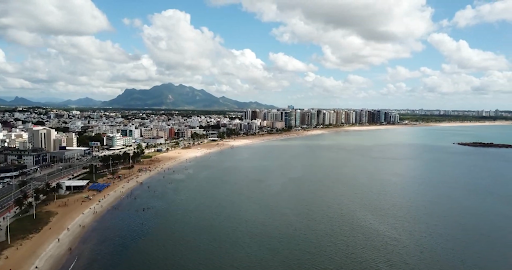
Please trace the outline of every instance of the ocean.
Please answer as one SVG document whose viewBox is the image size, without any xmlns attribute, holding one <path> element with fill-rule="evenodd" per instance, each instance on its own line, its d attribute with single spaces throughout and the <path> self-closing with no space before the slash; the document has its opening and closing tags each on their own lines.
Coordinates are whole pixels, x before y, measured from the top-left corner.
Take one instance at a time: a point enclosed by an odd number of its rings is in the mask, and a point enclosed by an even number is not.
<svg viewBox="0 0 512 270">
<path fill-rule="evenodd" d="M 339 132 L 265 142 L 212 153 L 176 167 L 174 172 L 162 172 L 132 191 L 129 197 L 122 200 L 90 227 L 61 268 L 67 270 L 77 257 L 73 270 L 91 270 L 188 269 L 192 270 L 267 269 L 307 270 L 314 269 L 512 269 L 512 149 L 471 148 L 452 144 L 457 142 L 478 141 L 512 144 L 512 126 L 460 126 L 456 127 L 421 127 L 364 131 Z"/>
</svg>

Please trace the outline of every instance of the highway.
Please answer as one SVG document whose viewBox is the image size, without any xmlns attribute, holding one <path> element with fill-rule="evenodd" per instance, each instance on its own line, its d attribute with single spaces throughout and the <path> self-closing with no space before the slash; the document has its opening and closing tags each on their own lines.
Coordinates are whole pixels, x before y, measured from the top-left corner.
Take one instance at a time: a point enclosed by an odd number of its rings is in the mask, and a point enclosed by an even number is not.
<svg viewBox="0 0 512 270">
<path fill-rule="evenodd" d="M 81 172 L 83 167 L 89 164 L 94 160 L 90 159 L 90 160 L 74 163 L 63 164 L 59 164 L 55 165 L 56 169 L 45 174 L 34 174 L 25 178 L 29 183 L 28 185 L 21 189 L 18 188 L 18 183 L 22 180 L 26 180 L 24 179 L 20 179 L 14 182 L 13 185 L 9 185 L 1 189 L 0 190 L 0 213 L 11 205 L 12 201 L 18 197 L 25 191 L 30 194 L 31 185 L 29 184 L 33 182 L 33 189 L 44 185 L 47 181 L 51 183 L 58 179 L 64 178 L 76 173 Z M 12 196 L 13 191 L 13 187 L 15 190 Z"/>
</svg>

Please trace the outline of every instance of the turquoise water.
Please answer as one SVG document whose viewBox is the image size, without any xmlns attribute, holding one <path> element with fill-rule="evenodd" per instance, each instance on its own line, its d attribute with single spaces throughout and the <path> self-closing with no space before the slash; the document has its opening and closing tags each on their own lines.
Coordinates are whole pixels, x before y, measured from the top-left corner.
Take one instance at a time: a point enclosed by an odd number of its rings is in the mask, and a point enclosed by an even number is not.
<svg viewBox="0 0 512 270">
<path fill-rule="evenodd" d="M 164 172 L 132 191 L 132 196 L 117 203 L 118 210 L 110 210 L 91 227 L 62 268 L 67 269 L 78 255 L 74 270 L 199 269 L 490 269 L 512 269 L 512 150 L 474 148 L 452 145 L 456 142 L 481 141 L 512 144 L 512 126 L 476 126 L 472 127 L 422 127 L 384 130 L 343 132 L 275 141 L 236 148 L 214 153 L 177 168 L 175 173 Z"/>
</svg>

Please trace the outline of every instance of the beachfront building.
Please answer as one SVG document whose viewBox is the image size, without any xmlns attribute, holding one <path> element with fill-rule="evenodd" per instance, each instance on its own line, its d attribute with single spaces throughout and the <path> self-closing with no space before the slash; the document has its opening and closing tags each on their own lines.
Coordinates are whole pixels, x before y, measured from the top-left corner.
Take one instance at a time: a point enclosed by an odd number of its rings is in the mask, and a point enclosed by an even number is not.
<svg viewBox="0 0 512 270">
<path fill-rule="evenodd" d="M 22 164 L 27 166 L 27 168 L 30 168 L 42 165 L 50 162 L 49 153 L 45 149 L 39 148 L 33 148 L 24 150 L 16 148 L 9 148 L 3 147 L 5 148 L 0 149 L 0 162 L 10 164 Z"/>
<path fill-rule="evenodd" d="M 131 137 L 125 137 L 120 134 L 108 134 L 107 136 L 106 134 L 106 139 L 105 144 L 110 147 L 113 148 L 132 145 L 133 141 Z"/>
<path fill-rule="evenodd" d="M 53 151 L 54 149 L 55 130 L 45 127 L 32 127 L 27 129 L 28 137 L 28 141 L 32 148 L 41 148 L 46 150 L 47 151 Z"/>
<path fill-rule="evenodd" d="M 151 145 L 159 144 L 163 144 L 165 143 L 165 139 L 162 137 L 152 137 L 150 138 L 145 138 L 144 141 L 146 144 L 153 144 Z"/>
</svg>

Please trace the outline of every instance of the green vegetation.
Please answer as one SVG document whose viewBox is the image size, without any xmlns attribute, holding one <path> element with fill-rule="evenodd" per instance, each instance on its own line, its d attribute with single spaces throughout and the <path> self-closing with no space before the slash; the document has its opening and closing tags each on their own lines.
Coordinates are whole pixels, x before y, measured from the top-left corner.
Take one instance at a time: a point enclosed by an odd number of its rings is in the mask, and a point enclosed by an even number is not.
<svg viewBox="0 0 512 270">
<path fill-rule="evenodd" d="M 145 90 L 128 89 L 113 99 L 102 103 L 101 106 L 107 107 L 130 108 L 171 108 L 192 109 L 199 110 L 203 109 L 226 110 L 232 110 L 248 108 L 267 108 L 272 109 L 276 107 L 255 102 L 241 102 L 223 97 L 218 98 L 205 91 L 182 85 L 176 85 L 169 83 L 152 87 L 149 91 Z"/>
<path fill-rule="evenodd" d="M 151 152 L 144 155 L 145 156 L 150 156 L 153 157 L 161 154 L 164 152 L 158 152 L 154 151 L 156 152 Z"/>
<path fill-rule="evenodd" d="M 400 121 L 402 122 L 406 121 L 415 122 L 423 122 L 427 123 L 444 122 L 452 122 L 473 121 L 475 122 L 480 121 L 489 121 L 508 120 L 512 120 L 512 117 L 494 116 L 490 117 L 480 116 L 470 116 L 448 115 L 428 115 L 406 114 L 400 114 Z"/>
<path fill-rule="evenodd" d="M 103 145 L 103 138 L 102 134 L 99 134 L 99 133 L 92 136 L 86 135 L 84 134 L 78 137 L 77 142 L 80 147 L 89 147 L 89 142 L 98 142 Z"/>
<path fill-rule="evenodd" d="M 132 163 L 136 163 L 142 159 L 142 158 L 145 154 L 145 152 L 141 144 L 138 144 L 135 151 L 131 156 L 131 159 L 130 157 L 130 153 L 126 152 L 119 154 L 100 156 L 99 160 L 101 164 L 101 168 L 106 169 L 110 169 L 110 164 L 114 169 L 114 167 L 118 167 L 122 165 L 129 164 L 130 162 L 130 158 Z"/>
<path fill-rule="evenodd" d="M 39 232 L 46 226 L 57 213 L 50 211 L 40 211 L 36 213 L 36 219 L 34 219 L 32 215 L 25 216 L 18 219 L 11 223 L 10 227 L 11 245 L 9 245 L 7 241 L 0 242 L 0 254 L 4 251 L 10 247 L 15 245 L 18 241 L 22 241 L 31 235 Z M 1 232 L 7 234 L 7 231 Z"/>
</svg>

